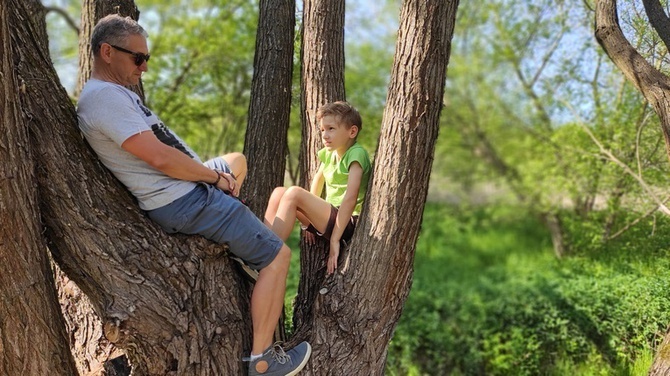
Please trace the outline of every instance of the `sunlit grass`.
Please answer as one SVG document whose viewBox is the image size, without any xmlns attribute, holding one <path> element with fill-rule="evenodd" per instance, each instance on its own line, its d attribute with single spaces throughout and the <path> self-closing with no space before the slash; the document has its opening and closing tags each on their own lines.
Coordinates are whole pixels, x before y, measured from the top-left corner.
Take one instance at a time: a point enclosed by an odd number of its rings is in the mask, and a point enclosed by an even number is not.
<svg viewBox="0 0 670 376">
<path fill-rule="evenodd" d="M 598 244 L 579 250 L 560 260 L 555 257 L 549 235 L 538 219 L 514 208 L 477 208 L 468 210 L 444 205 L 429 204 L 426 208 L 415 259 L 414 282 L 389 350 L 387 368 L 388 375 L 571 375 L 645 375 L 653 361 L 654 346 L 663 335 L 670 315 L 670 251 L 665 244 L 670 244 L 670 231 L 655 233 L 654 237 L 639 242 L 644 227 L 611 244 Z M 287 242 L 293 251 L 286 298 L 287 324 L 291 322 L 292 307 L 299 281 L 298 227 Z"/>
<path fill-rule="evenodd" d="M 609 245 L 599 244 L 558 261 L 554 255 L 549 235 L 538 219 L 514 208 L 478 208 L 470 210 L 442 205 L 427 205 L 416 255 L 414 283 L 389 351 L 387 373 L 394 375 L 416 374 L 559 375 L 567 374 L 604 375 L 644 375 L 651 364 L 654 343 L 663 335 L 670 311 L 670 269 L 667 261 L 669 233 L 656 233 L 654 239 L 643 242 L 622 239 Z M 631 239 L 640 239 L 636 234 L 630 233 Z"/>
</svg>

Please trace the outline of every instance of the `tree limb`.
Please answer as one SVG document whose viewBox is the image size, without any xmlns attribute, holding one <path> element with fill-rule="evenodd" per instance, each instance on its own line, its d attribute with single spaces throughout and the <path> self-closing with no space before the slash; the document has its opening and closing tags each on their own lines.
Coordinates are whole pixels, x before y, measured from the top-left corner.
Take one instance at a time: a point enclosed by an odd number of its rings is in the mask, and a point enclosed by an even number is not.
<svg viewBox="0 0 670 376">
<path fill-rule="evenodd" d="M 70 27 L 71 28 L 79 35 L 80 31 L 80 29 L 75 20 L 63 9 L 59 7 L 54 7 L 46 6 L 44 7 L 45 11 L 45 15 L 49 13 L 50 12 L 54 12 L 58 14 L 63 17 L 63 18 Z"/>
<path fill-rule="evenodd" d="M 617 67 L 622 71 L 625 76 L 643 95 L 659 116 L 666 146 L 666 152 L 670 158 L 670 79 L 647 61 L 629 42 L 625 37 L 618 22 L 617 7 L 615 0 L 597 0 L 596 7 L 595 36 L 599 43 Z"/>
<path fill-rule="evenodd" d="M 665 44 L 666 48 L 670 49 L 670 18 L 666 14 L 659 0 L 643 0 L 644 8 L 651 24 Z"/>
</svg>

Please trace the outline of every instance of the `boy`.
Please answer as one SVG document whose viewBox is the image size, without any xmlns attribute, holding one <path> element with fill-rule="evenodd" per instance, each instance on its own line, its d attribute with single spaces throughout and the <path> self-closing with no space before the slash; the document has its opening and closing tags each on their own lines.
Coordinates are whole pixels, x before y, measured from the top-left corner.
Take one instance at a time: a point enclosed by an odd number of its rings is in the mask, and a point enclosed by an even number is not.
<svg viewBox="0 0 670 376">
<path fill-rule="evenodd" d="M 367 188 L 371 171 L 371 163 L 367 151 L 356 142 L 357 136 L 362 128 L 362 121 L 357 109 L 345 102 L 339 101 L 324 105 L 316 112 L 324 148 L 317 152 L 321 164 L 314 177 L 309 191 L 297 186 L 276 188 L 271 196 L 265 215 L 265 223 L 284 241 L 289 237 L 296 219 L 300 221 L 306 231 L 324 238 L 330 242 L 330 250 L 327 265 L 327 273 L 331 274 L 336 270 L 341 241 L 347 242 L 351 239 Z M 325 199 L 321 199 L 321 194 L 325 186 Z"/>
</svg>

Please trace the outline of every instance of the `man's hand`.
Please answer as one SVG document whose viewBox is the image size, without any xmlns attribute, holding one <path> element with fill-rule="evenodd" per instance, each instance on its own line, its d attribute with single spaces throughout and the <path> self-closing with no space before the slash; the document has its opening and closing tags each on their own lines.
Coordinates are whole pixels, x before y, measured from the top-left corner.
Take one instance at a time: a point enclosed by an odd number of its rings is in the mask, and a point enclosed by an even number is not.
<svg viewBox="0 0 670 376">
<path fill-rule="evenodd" d="M 217 184 L 216 187 L 224 191 L 224 192 L 228 192 L 237 198 L 239 195 L 239 187 L 236 180 L 232 174 L 217 170 L 214 170 L 222 177 Z"/>
<path fill-rule="evenodd" d="M 330 248 L 329 255 L 327 263 L 327 274 L 329 275 L 336 271 L 337 269 L 338 260 L 340 248 L 340 244 L 339 240 L 335 242 L 331 240 L 330 244 Z"/>
</svg>

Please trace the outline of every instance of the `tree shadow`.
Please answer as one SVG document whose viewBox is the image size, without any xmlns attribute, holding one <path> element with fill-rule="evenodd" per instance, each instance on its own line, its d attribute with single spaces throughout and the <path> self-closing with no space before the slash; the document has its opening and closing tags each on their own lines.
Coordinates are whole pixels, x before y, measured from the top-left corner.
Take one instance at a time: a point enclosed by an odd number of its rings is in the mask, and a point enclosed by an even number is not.
<svg viewBox="0 0 670 376">
<path fill-rule="evenodd" d="M 573 323 L 584 336 L 591 341 L 601 356 L 610 366 L 614 368 L 617 362 L 616 350 L 609 344 L 609 335 L 601 333 L 598 323 L 591 317 L 583 312 L 567 299 L 559 292 L 554 289 L 549 282 L 544 279 L 539 279 L 537 287 L 544 297 L 568 317 L 571 323 Z"/>
</svg>

